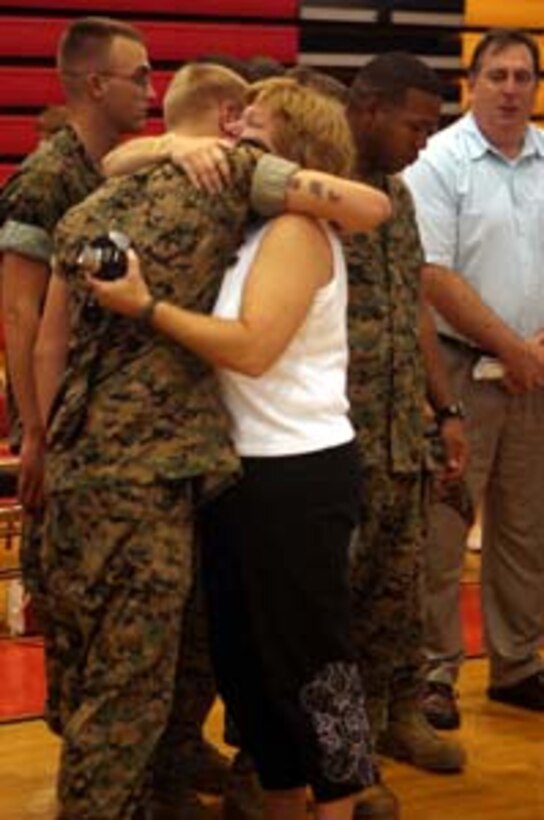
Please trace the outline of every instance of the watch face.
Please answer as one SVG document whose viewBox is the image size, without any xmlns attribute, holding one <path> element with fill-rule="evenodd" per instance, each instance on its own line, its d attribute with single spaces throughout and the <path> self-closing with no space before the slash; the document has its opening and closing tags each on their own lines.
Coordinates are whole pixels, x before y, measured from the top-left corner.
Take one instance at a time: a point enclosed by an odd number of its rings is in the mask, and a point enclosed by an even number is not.
<svg viewBox="0 0 544 820">
<path fill-rule="evenodd" d="M 457 402 L 457 403 L 453 405 L 452 409 L 454 412 L 454 416 L 461 419 L 464 419 L 466 415 L 464 406 L 461 402 Z"/>
<path fill-rule="evenodd" d="M 442 408 L 440 408 L 435 412 L 436 420 L 440 423 L 452 418 L 465 419 L 465 413 L 463 405 L 459 402 Z"/>
</svg>

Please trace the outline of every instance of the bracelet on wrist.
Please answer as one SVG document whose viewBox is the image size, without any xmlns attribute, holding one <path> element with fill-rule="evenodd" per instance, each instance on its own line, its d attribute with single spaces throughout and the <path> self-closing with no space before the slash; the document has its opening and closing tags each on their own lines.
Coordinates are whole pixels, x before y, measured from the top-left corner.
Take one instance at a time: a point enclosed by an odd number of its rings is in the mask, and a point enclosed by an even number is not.
<svg viewBox="0 0 544 820">
<path fill-rule="evenodd" d="M 152 321 L 154 313 L 158 303 L 162 300 L 152 295 L 141 309 L 137 315 L 137 318 L 140 322 L 148 324 Z"/>
</svg>

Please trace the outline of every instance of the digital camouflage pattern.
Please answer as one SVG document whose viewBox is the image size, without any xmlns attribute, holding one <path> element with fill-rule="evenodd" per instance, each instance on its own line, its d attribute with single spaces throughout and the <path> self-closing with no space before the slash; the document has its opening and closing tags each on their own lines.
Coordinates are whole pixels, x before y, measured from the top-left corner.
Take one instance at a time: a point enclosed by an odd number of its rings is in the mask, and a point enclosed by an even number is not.
<svg viewBox="0 0 544 820">
<path fill-rule="evenodd" d="M 65 742 L 59 784 L 62 820 L 101 817 L 121 819 L 134 817 L 146 793 L 155 750 L 167 776 L 153 779 L 155 788 L 168 791 L 191 719 L 209 705 L 209 668 L 196 648 L 182 647 L 184 661 L 176 673 L 179 642 L 201 632 L 201 622 L 185 620 L 185 605 L 192 576 L 193 514 L 204 493 L 235 474 L 239 466 L 228 437 L 228 426 L 212 370 L 187 351 L 153 331 L 147 324 L 102 312 L 91 300 L 77 259 L 84 244 L 113 228 L 129 235 L 154 295 L 195 310 L 206 311 L 213 306 L 223 272 L 243 238 L 243 230 L 250 216 L 250 190 L 260 151 L 241 147 L 230 154 L 232 186 L 214 197 L 192 189 L 184 173 L 167 161 L 130 176 L 110 180 L 62 220 L 56 233 L 56 266 L 68 285 L 71 333 L 68 365 L 50 427 L 47 472 L 48 499 L 43 554 L 50 624 L 49 655 L 52 679 L 57 677 L 49 712 L 58 714 Z M 97 636 L 96 654 L 72 654 L 69 647 L 86 640 L 86 622 L 63 615 L 76 606 L 76 599 Z M 121 652 L 122 646 L 147 647 L 157 666 L 143 669 L 139 652 Z M 109 613 L 124 600 L 131 598 L 131 612 L 115 621 Z M 156 574 L 169 577 L 160 606 L 156 601 Z M 133 530 L 137 534 L 139 573 L 132 570 Z M 109 567 L 125 566 L 126 576 L 120 588 Z M 198 670 L 197 681 L 180 678 L 180 673 Z M 87 574 L 96 566 L 105 568 L 99 577 Z M 174 566 L 169 567 L 174 543 L 177 549 Z M 94 700 L 100 690 L 104 700 Z"/>
<path fill-rule="evenodd" d="M 232 185 L 217 197 L 193 189 L 183 171 L 167 161 L 130 176 L 113 178 L 71 212 L 58 225 L 55 250 L 57 270 L 68 282 L 71 336 L 67 368 L 49 433 L 48 484 L 50 493 L 92 483 L 175 481 L 197 476 L 219 477 L 234 473 L 238 463 L 228 436 L 228 424 L 212 369 L 189 352 L 142 323 L 104 311 L 92 305 L 82 268 L 76 262 L 84 244 L 113 228 L 127 234 L 141 260 L 143 270 L 153 295 L 194 310 L 207 312 L 212 308 L 222 275 L 243 238 L 243 229 L 249 217 L 250 186 L 258 155 L 254 149 L 240 148 L 230 153 Z"/>
<path fill-rule="evenodd" d="M 153 766 L 153 790 L 156 796 L 175 800 L 185 789 L 193 787 L 193 782 L 214 781 L 214 791 L 222 785 L 221 777 L 215 768 L 208 776 L 199 765 L 203 726 L 217 695 L 217 691 L 209 652 L 207 615 L 202 585 L 199 549 L 195 540 L 193 554 L 193 581 L 183 614 L 181 639 L 174 685 L 173 703 L 167 726 L 156 748 Z"/>
<path fill-rule="evenodd" d="M 349 283 L 348 327 L 350 348 L 348 387 L 352 415 L 363 465 L 363 488 L 361 498 L 361 523 L 353 541 L 351 569 L 354 633 L 368 704 L 369 719 L 374 737 L 384 728 L 390 701 L 415 695 L 419 684 L 422 657 L 419 578 L 421 558 L 422 514 L 421 480 L 423 449 L 425 385 L 423 361 L 419 343 L 420 274 L 423 258 L 411 196 L 400 179 L 375 174 L 364 180 L 390 194 L 394 217 L 369 235 L 358 235 L 346 243 Z"/>
<path fill-rule="evenodd" d="M 416 698 L 422 678 L 422 623 L 419 588 L 422 565 L 421 548 L 422 536 L 421 503 L 422 483 L 419 475 L 392 476 L 384 469 L 371 467 L 363 470 L 363 478 L 360 528 L 355 535 L 352 543 L 350 569 L 354 639 L 365 689 L 368 716 L 374 741 L 386 726 L 389 705 L 397 701 Z"/>
<path fill-rule="evenodd" d="M 76 133 L 69 125 L 57 132 L 50 140 L 41 143 L 37 149 L 24 160 L 20 167 L 5 184 L 0 193 L 0 252 L 12 251 L 32 259 L 49 263 L 53 245 L 53 231 L 58 221 L 68 209 L 79 202 L 98 187 L 103 178 L 88 156 Z M 9 443 L 15 452 L 21 446 L 21 426 L 8 381 Z"/>
<path fill-rule="evenodd" d="M 70 126 L 66 126 L 30 154 L 3 187 L 0 196 L 0 252 L 11 251 L 49 263 L 53 245 L 54 228 L 65 212 L 95 190 L 103 179 L 90 159 L 76 133 Z M 21 560 L 25 585 L 32 594 L 34 606 L 39 606 L 38 599 L 42 591 L 38 546 L 41 536 L 41 519 L 25 515 L 21 548 Z M 14 403 L 10 401 L 10 438 L 16 449 L 20 444 L 20 427 Z"/>
<path fill-rule="evenodd" d="M 150 791 L 152 771 L 149 761 L 170 714 L 178 654 L 183 605 L 187 598 L 191 576 L 193 502 L 184 482 L 142 487 L 126 482 L 113 491 L 111 487 L 84 487 L 51 497 L 47 509 L 47 535 L 43 557 L 51 618 L 45 635 L 49 678 L 48 719 L 64 735 L 58 788 L 62 820 L 131 819 Z"/>
<path fill-rule="evenodd" d="M 76 133 L 70 126 L 65 126 L 49 140 L 42 142 L 36 150 L 26 158 L 14 175 L 6 182 L 0 194 L 0 251 L 10 250 L 49 263 L 53 246 L 53 233 L 57 223 L 67 210 L 82 200 L 98 187 L 103 179 L 98 170 L 87 154 Z"/>
<path fill-rule="evenodd" d="M 425 384 L 423 362 L 419 344 L 419 311 L 420 277 L 423 255 L 410 194 L 399 178 L 374 175 L 364 181 L 383 190 L 391 197 L 394 217 L 370 233 L 357 235 L 345 243 L 349 282 L 349 298 L 348 319 L 350 350 L 348 385 L 352 418 L 364 463 L 368 465 L 386 465 L 391 474 L 414 474 L 421 469 L 423 433 L 423 408 Z"/>
</svg>

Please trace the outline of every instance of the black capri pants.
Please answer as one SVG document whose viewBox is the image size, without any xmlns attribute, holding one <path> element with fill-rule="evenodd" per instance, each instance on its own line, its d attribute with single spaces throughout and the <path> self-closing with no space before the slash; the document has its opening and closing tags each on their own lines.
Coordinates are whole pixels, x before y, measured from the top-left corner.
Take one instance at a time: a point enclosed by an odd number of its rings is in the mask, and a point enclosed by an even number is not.
<svg viewBox="0 0 544 820">
<path fill-rule="evenodd" d="M 203 574 L 210 614 L 210 646 L 219 690 L 240 734 L 241 744 L 252 756 L 264 789 L 285 790 L 310 784 L 318 802 L 340 799 L 375 782 L 364 700 L 351 634 L 348 551 L 359 508 L 360 478 L 357 451 L 352 443 L 296 457 L 243 458 L 243 478 L 204 508 L 201 518 L 203 545 Z"/>
</svg>

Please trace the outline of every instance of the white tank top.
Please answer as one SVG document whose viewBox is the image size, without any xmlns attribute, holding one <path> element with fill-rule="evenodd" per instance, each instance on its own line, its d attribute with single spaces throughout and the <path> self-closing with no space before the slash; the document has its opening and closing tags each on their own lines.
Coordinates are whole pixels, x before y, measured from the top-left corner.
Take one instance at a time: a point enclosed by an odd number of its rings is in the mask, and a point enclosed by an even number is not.
<svg viewBox="0 0 544 820">
<path fill-rule="evenodd" d="M 346 319 L 347 297 L 347 274 L 341 243 L 331 229 L 322 224 L 333 250 L 333 275 L 330 281 L 317 292 L 305 320 L 281 356 L 266 373 L 255 379 L 227 369 L 218 370 L 224 400 L 232 420 L 231 434 L 238 453 L 243 456 L 281 456 L 307 453 L 340 445 L 349 441 L 355 436 L 347 415 L 349 407 L 346 392 L 346 377 L 348 354 Z M 225 318 L 238 318 L 245 282 L 263 237 L 269 227 L 268 223 L 247 236 L 234 265 L 227 270 L 214 310 L 215 315 Z"/>
</svg>

